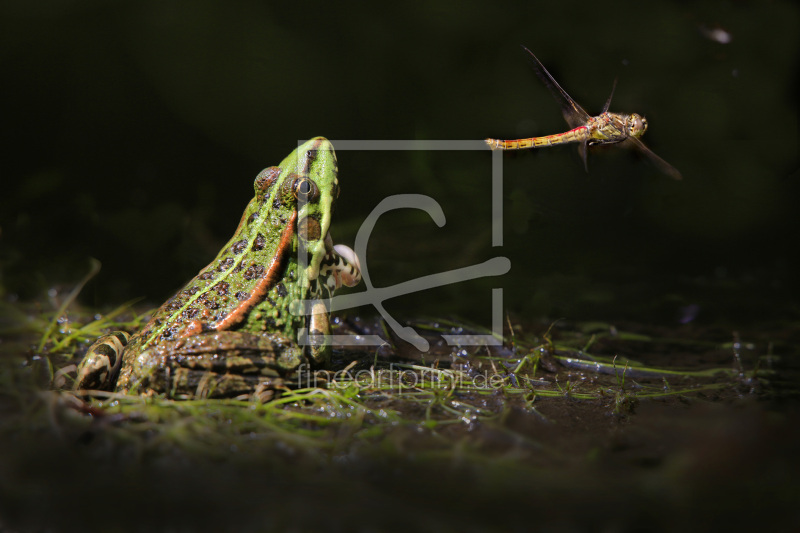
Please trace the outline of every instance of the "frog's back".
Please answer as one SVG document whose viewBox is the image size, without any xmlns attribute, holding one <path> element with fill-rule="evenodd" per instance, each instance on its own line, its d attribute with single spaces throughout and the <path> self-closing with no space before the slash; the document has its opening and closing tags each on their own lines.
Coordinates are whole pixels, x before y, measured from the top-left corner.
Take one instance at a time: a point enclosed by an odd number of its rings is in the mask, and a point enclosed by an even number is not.
<svg viewBox="0 0 800 533">
<path fill-rule="evenodd" d="M 267 331 L 289 330 L 293 324 L 285 304 L 288 297 L 299 298 L 305 295 L 309 282 L 297 269 L 297 244 L 296 235 L 299 218 L 304 232 L 314 241 L 309 247 L 312 259 L 319 255 L 312 247 L 324 247 L 322 241 L 329 227 L 330 213 L 325 216 L 302 207 L 298 214 L 298 189 L 300 182 L 318 174 L 336 174 L 335 156 L 327 140 L 318 137 L 291 154 L 277 167 L 270 167 L 259 173 L 254 183 L 255 195 L 246 208 L 234 235 L 213 261 L 203 269 L 156 312 L 143 330 L 131 339 L 129 350 L 138 350 L 165 340 L 177 339 L 204 332 L 234 329 L 242 325 L 252 310 L 263 302 L 270 316 L 263 317 L 263 329 Z M 315 192 L 319 196 L 315 183 L 311 183 Z M 322 211 L 332 209 L 328 203 Z M 317 157 L 320 151 L 326 156 Z"/>
</svg>

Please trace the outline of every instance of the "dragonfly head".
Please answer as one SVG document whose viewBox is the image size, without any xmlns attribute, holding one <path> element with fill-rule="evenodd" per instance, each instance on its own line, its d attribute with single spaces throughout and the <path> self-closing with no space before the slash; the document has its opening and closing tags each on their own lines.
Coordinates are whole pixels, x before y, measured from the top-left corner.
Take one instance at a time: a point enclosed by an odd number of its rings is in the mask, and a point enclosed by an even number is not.
<svg viewBox="0 0 800 533">
<path fill-rule="evenodd" d="M 647 123 L 646 118 L 636 113 L 630 114 L 627 119 L 627 127 L 629 135 L 637 138 L 642 136 L 645 132 L 647 128 Z"/>
</svg>

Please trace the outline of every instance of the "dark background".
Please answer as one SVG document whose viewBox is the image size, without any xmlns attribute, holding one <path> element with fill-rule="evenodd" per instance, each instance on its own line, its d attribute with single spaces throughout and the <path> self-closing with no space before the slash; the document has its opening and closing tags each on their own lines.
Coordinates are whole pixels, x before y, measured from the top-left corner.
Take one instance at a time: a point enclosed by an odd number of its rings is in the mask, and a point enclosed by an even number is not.
<svg viewBox="0 0 800 533">
<path fill-rule="evenodd" d="M 139 295 L 156 306 L 207 263 L 231 235 L 252 192 L 252 180 L 262 168 L 279 163 L 301 140 L 320 135 L 333 139 L 457 139 L 508 138 L 555 133 L 566 129 L 558 106 L 531 71 L 521 43 L 533 50 L 570 94 L 591 113 L 599 113 L 616 76 L 619 82 L 611 111 L 643 113 L 651 125 L 644 142 L 683 173 L 684 181 L 673 182 L 636 154 L 611 147 L 590 152 L 588 176 L 573 146 L 505 156 L 503 248 L 490 248 L 490 152 L 339 152 L 341 195 L 333 225 L 334 239 L 351 245 L 359 225 L 378 202 L 391 193 L 410 192 L 430 195 L 442 204 L 449 223 L 440 230 L 422 213 L 398 212 L 384 217 L 372 237 L 367 260 L 375 286 L 382 286 L 504 255 L 513 261 L 506 277 L 460 284 L 392 301 L 389 309 L 412 315 L 456 315 L 486 323 L 489 286 L 505 287 L 505 309 L 522 317 L 612 318 L 675 323 L 685 305 L 700 304 L 697 320 L 736 325 L 797 312 L 798 157 L 797 69 L 798 9 L 792 2 L 597 2 L 576 7 L 553 2 L 524 2 L 504 7 L 481 3 L 381 4 L 379 11 L 331 4 L 270 4 L 263 2 L 4 2 L 0 34 L 2 181 L 0 204 L 2 284 L 7 297 L 30 299 L 56 287 L 71 288 L 88 269 L 89 257 L 99 258 L 104 269 L 82 292 L 83 303 L 110 308 Z M 731 42 L 717 42 L 707 32 L 723 28 Z"/>
<path fill-rule="evenodd" d="M 469 140 L 551 134 L 566 128 L 557 105 L 530 69 L 521 43 L 533 50 L 570 94 L 591 113 L 600 111 L 616 76 L 619 80 L 611 111 L 643 113 L 651 125 L 644 142 L 683 173 L 684 181 L 673 182 L 635 154 L 613 147 L 590 153 L 588 176 L 573 146 L 504 156 L 504 245 L 491 248 L 490 152 L 338 152 L 342 192 L 332 228 L 335 240 L 351 245 L 361 223 L 380 200 L 395 193 L 429 194 L 443 206 L 448 225 L 440 229 L 419 211 L 394 212 L 379 221 L 366 257 L 374 284 L 383 286 L 505 255 L 511 259 L 511 273 L 392 300 L 390 312 L 416 317 L 454 315 L 487 325 L 490 287 L 501 286 L 512 321 L 546 329 L 552 319 L 637 321 L 648 334 L 664 325 L 665 339 L 694 337 L 719 353 L 737 330 L 759 356 L 774 350 L 785 366 L 797 366 L 788 353 L 797 343 L 799 198 L 797 72 L 800 9 L 788 2 L 518 2 L 499 7 L 490 2 L 381 3 L 368 7 L 320 3 L 5 0 L 0 9 L 0 169 L 0 294 L 7 300 L 42 301 L 67 294 L 88 271 L 90 256 L 102 261 L 102 271 L 81 291 L 81 303 L 105 311 L 138 296 L 157 306 L 214 257 L 236 227 L 260 169 L 280 162 L 302 140 L 321 134 L 331 139 Z M 225 530 L 258 531 L 271 529 L 350 531 L 366 516 L 372 529 L 480 531 L 487 515 L 497 530 L 522 531 L 516 519 L 558 531 L 572 524 L 622 531 L 752 529 L 787 518 L 797 528 L 795 476 L 798 420 L 792 374 L 783 370 L 763 383 L 786 391 L 786 398 L 757 393 L 758 382 L 740 381 L 741 403 L 725 396 L 644 402 L 636 417 L 616 419 L 602 402 L 577 402 L 566 396 L 544 404 L 543 420 L 509 400 L 499 423 L 450 435 L 411 422 L 385 437 L 356 437 L 347 449 L 330 451 L 333 468 L 321 468 L 278 438 L 254 445 L 258 461 L 219 449 L 199 466 L 171 450 L 170 439 L 193 440 L 184 417 L 148 442 L 148 426 L 134 417 L 105 432 L 101 415 L 78 435 L 62 430 L 91 423 L 87 415 L 65 425 L 53 396 L 27 396 L 5 389 L 0 415 L 46 409 L 41 426 L 27 414 L 19 431 L 0 424 L 0 480 L 7 480 L 1 526 L 21 530 L 126 530 L 126 523 L 153 524 L 146 530 Z M 681 345 L 665 352 L 687 362 L 693 353 Z M 712 28 L 727 31 L 728 44 L 709 37 Z M 219 441 L 198 432 L 200 448 Z"/>
</svg>

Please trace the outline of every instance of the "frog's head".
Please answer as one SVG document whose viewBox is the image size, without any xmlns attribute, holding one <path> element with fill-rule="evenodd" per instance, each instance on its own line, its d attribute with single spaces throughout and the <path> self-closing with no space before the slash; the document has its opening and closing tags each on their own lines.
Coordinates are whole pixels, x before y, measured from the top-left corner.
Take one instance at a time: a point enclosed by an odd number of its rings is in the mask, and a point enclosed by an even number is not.
<svg viewBox="0 0 800 533">
<path fill-rule="evenodd" d="M 332 144 L 324 137 L 316 137 L 301 145 L 280 164 L 282 182 L 279 193 L 283 198 L 284 203 L 294 205 L 296 209 L 296 226 L 301 265 L 307 256 L 306 276 L 307 280 L 315 280 L 319 275 L 321 262 L 329 250 L 331 241 L 328 235 L 335 201 L 339 193 L 337 160 Z"/>
<path fill-rule="evenodd" d="M 637 138 L 642 136 L 647 129 L 648 124 L 646 118 L 636 113 L 633 113 L 627 117 L 626 121 L 626 125 L 629 135 Z"/>
</svg>

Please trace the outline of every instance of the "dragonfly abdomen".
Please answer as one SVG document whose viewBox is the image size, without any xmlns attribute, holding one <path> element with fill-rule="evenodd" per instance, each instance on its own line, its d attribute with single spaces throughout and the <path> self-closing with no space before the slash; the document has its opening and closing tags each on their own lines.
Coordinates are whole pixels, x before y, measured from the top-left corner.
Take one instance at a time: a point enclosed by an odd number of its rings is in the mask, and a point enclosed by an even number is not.
<svg viewBox="0 0 800 533">
<path fill-rule="evenodd" d="M 561 144 L 577 142 L 584 142 L 590 138 L 590 134 L 587 127 L 582 126 L 563 133 L 538 137 L 511 140 L 491 139 L 486 139 L 487 145 L 493 150 L 516 150 L 536 148 L 551 146 Z"/>
</svg>

